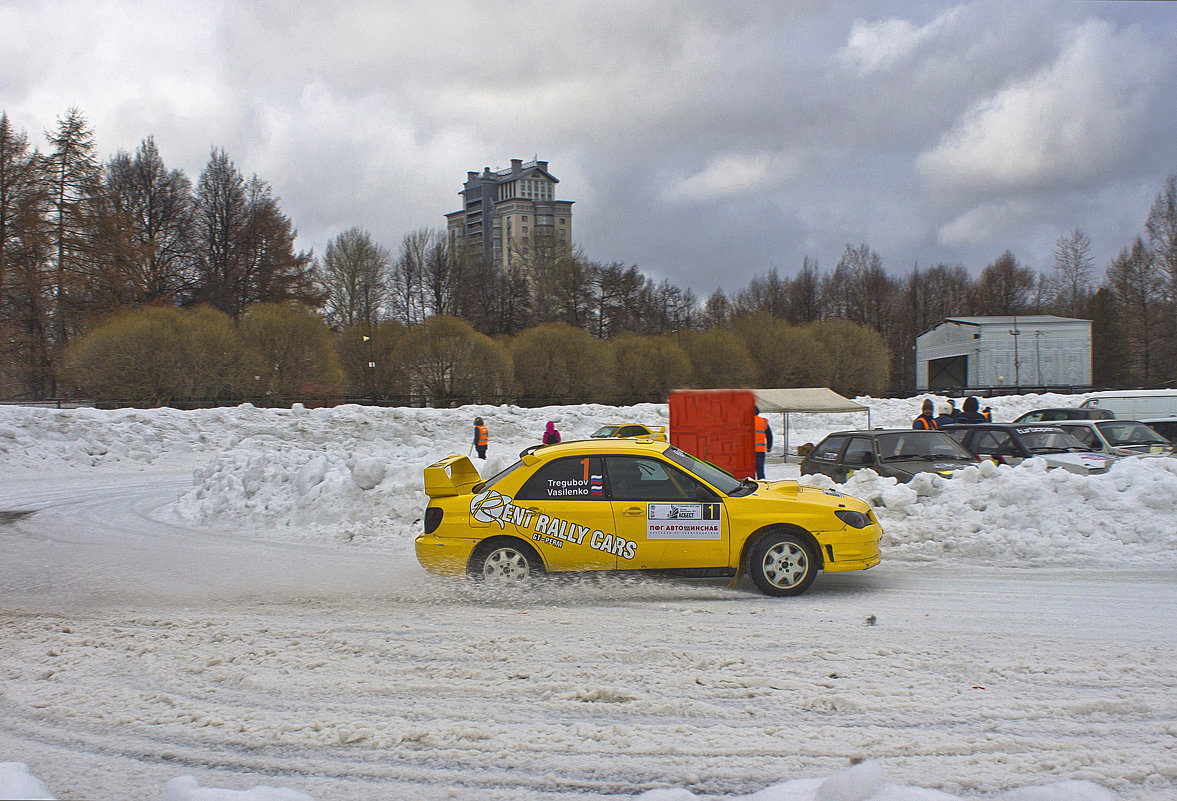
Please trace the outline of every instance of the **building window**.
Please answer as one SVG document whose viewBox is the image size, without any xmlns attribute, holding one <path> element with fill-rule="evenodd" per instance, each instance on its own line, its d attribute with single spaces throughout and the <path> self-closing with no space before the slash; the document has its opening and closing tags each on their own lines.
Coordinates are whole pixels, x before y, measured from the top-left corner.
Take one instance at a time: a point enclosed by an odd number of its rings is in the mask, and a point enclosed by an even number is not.
<svg viewBox="0 0 1177 801">
<path fill-rule="evenodd" d="M 527 236 L 528 231 L 528 227 L 527 226 L 523 226 L 522 231 L 523 235 Z"/>
<path fill-rule="evenodd" d="M 522 217 L 522 221 L 525 222 L 529 221 L 528 220 L 528 216 L 527 215 L 523 215 Z"/>
</svg>

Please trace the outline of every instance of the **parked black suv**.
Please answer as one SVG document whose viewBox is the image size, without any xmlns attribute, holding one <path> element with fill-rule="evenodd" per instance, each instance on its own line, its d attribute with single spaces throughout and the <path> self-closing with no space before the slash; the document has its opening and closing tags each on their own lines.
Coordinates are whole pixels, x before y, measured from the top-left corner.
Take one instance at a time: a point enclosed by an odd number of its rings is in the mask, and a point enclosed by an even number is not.
<svg viewBox="0 0 1177 801">
<path fill-rule="evenodd" d="M 877 429 L 835 432 L 823 439 L 803 460 L 800 470 L 801 474 L 825 474 L 837 482 L 843 482 L 856 470 L 870 468 L 879 475 L 893 477 L 902 482 L 910 481 L 917 473 L 930 472 L 948 476 L 956 469 L 977 464 L 977 459 L 951 437 L 939 431 L 904 429 Z"/>
</svg>

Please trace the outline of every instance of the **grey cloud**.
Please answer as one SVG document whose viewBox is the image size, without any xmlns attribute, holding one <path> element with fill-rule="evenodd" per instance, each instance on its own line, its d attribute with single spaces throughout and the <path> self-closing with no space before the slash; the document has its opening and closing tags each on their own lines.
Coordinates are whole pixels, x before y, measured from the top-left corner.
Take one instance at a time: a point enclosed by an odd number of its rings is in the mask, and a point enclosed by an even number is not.
<svg viewBox="0 0 1177 801">
<path fill-rule="evenodd" d="M 300 232 L 299 246 L 320 251 L 335 233 L 358 224 L 394 250 L 403 235 L 420 226 L 441 227 L 468 170 L 504 166 L 514 157 L 546 159 L 562 182 L 559 195 L 575 201 L 574 236 L 591 259 L 629 263 L 707 295 L 718 285 L 734 292 L 771 267 L 791 275 L 807 255 L 832 269 L 846 244 L 871 243 L 893 272 L 943 260 L 979 269 L 1007 248 L 1034 266 L 1048 265 L 1054 238 L 1078 225 L 1108 258 L 1135 235 L 1166 172 L 1177 171 L 1174 126 L 1176 9 L 1164 4 L 1069 4 L 980 0 L 947 7 L 938 2 L 750 3 L 733 7 L 704 2 L 641 3 L 311 2 L 223 2 L 213 7 L 109 1 L 47 46 L 42 70 L 0 71 L 8 114 L 37 134 L 73 102 L 95 123 L 100 147 L 109 153 L 154 135 L 165 159 L 197 178 L 212 145 L 223 146 L 241 169 L 271 181 Z M 0 6 L 20 27 L 0 29 L 0 64 L 34 61 L 19 33 L 61 13 L 66 4 Z M 1062 160 L 1055 144 L 1043 155 L 1031 112 L 1052 110 L 1053 141 L 1075 133 L 1067 120 L 1082 121 L 1080 143 Z M 1024 158 L 1002 173 L 993 160 L 1014 151 Z M 1116 109 L 1120 128 L 1098 114 L 1101 103 Z M 148 28 L 159 38 L 154 46 L 141 39 Z"/>
</svg>

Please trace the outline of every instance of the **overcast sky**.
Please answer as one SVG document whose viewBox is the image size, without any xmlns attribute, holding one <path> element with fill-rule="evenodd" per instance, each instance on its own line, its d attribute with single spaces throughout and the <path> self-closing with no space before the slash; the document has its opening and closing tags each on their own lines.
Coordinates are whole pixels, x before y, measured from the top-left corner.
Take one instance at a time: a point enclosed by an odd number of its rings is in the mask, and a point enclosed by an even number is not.
<svg viewBox="0 0 1177 801">
<path fill-rule="evenodd" d="M 547 160 L 559 183 L 557 198 L 574 201 L 574 239 L 594 261 L 620 261 L 708 296 L 717 286 L 733 293 L 770 269 L 793 276 L 806 255 L 832 271 L 847 244 L 869 243 L 893 276 L 938 263 L 963 264 L 975 274 L 1006 250 L 1032 269 L 1050 270 L 1056 240 L 1077 227 L 1090 236 L 1099 270 L 1141 232 L 1149 206 L 1177 165 L 1177 4 L 1137 2 L 822 2 L 472 1 L 320 2 L 0 1 L 0 109 L 39 146 L 68 107 L 77 106 L 92 125 L 103 159 L 152 135 L 166 162 L 197 180 L 213 146 L 222 147 L 242 171 L 270 181 L 299 232 L 299 247 L 320 253 L 335 234 L 357 225 L 394 251 L 411 229 L 444 226 L 443 214 L 456 209 L 467 170 L 508 167 L 511 158 Z"/>
</svg>

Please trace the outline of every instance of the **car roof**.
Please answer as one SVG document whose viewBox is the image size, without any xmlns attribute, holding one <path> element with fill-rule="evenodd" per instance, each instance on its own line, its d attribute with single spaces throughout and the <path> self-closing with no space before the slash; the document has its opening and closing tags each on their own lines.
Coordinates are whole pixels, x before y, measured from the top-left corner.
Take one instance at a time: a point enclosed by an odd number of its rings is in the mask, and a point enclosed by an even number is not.
<svg viewBox="0 0 1177 801">
<path fill-rule="evenodd" d="M 604 452 L 613 453 L 660 453 L 670 447 L 668 443 L 652 439 L 616 438 L 598 438 L 596 439 L 572 440 L 546 445 L 534 445 L 523 450 L 520 455 L 529 454 L 544 458 L 555 457 L 571 454 Z"/>
<path fill-rule="evenodd" d="M 1008 430 L 1031 428 L 1059 428 L 1062 422 L 1095 422 L 1079 420 L 1077 421 L 1044 421 L 1013 423 L 995 423 L 989 422 L 967 423 L 956 423 L 943 426 L 941 430 L 995 429 Z"/>
<path fill-rule="evenodd" d="M 832 432 L 826 435 L 823 439 L 834 436 L 841 436 L 858 435 L 871 436 L 883 434 L 906 433 L 904 434 L 916 433 L 920 434 L 937 433 L 938 429 L 929 429 L 896 428 L 880 429 L 869 429 L 847 430 Z"/>
</svg>

